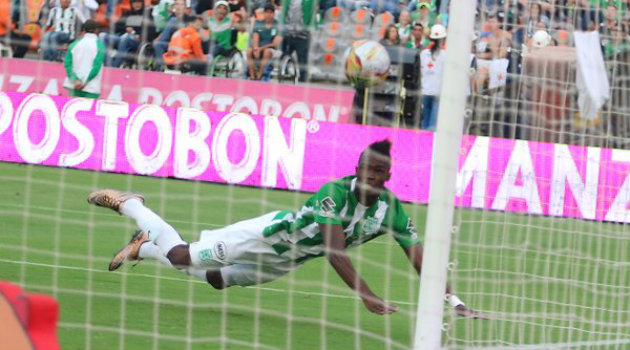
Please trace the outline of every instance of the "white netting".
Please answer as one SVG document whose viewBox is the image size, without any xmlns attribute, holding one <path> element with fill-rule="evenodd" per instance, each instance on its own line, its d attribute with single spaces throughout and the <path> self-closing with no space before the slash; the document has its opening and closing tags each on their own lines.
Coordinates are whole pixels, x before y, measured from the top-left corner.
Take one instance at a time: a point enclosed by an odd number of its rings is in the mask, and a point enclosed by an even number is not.
<svg viewBox="0 0 630 350">
<path fill-rule="evenodd" d="M 615 156 L 619 151 L 605 148 L 623 148 L 627 139 L 628 91 L 628 52 L 614 45 L 628 40 L 624 5 L 615 4 L 619 10 L 618 16 L 612 7 L 602 3 L 602 13 L 593 8 L 580 9 L 556 2 L 542 4 L 543 8 L 553 5 L 552 10 L 543 10 L 545 25 L 558 45 L 560 36 L 582 27 L 599 28 L 603 55 L 610 85 L 610 99 L 589 121 L 579 107 L 575 77 L 578 64 L 573 48 L 553 47 L 530 50 L 526 56 L 517 47 L 507 56 L 515 68 L 505 88 L 499 91 L 473 95 L 471 106 L 472 115 L 465 133 L 569 144 L 576 147 L 529 142 L 501 142 L 466 139 L 461 153 L 475 160 L 462 168 L 458 181 L 459 194 L 479 210 L 457 209 L 455 221 L 458 231 L 453 237 L 451 278 L 458 291 L 470 292 L 469 305 L 489 305 L 489 321 L 477 322 L 452 318 L 447 322 L 446 343 L 449 348 L 532 349 L 626 349 L 630 340 L 624 330 L 630 316 L 626 309 L 617 307 L 628 297 L 627 280 L 629 276 L 624 254 L 628 240 L 623 223 L 627 222 L 624 179 L 627 174 L 624 158 Z M 513 33 L 528 26 L 518 20 L 521 1 L 498 15 Z M 522 213 L 498 212 L 507 206 Z M 591 74 L 585 84 L 593 84 L 595 79 Z M 546 217 L 550 214 L 575 218 Z"/>
</svg>

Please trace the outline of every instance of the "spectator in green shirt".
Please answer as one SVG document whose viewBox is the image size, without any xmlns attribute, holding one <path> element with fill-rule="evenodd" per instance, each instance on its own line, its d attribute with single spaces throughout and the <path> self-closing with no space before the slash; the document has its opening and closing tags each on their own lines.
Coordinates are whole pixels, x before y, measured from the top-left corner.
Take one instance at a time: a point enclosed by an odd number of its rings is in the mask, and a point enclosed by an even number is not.
<svg viewBox="0 0 630 350">
<path fill-rule="evenodd" d="M 412 13 L 412 18 L 413 22 L 418 22 L 422 24 L 425 29 L 425 34 L 429 35 L 428 34 L 428 30 L 434 25 L 436 20 L 435 15 L 431 10 L 431 5 L 426 2 L 420 2 L 418 5 L 417 10 Z"/>
<path fill-rule="evenodd" d="M 620 25 L 610 28 L 611 37 L 604 45 L 604 57 L 606 61 L 617 60 L 617 57 L 627 57 L 627 53 L 630 52 L 630 44 L 628 34 L 621 25 Z"/>
<path fill-rule="evenodd" d="M 421 51 L 425 46 L 423 42 L 425 40 L 424 35 L 424 29 L 421 23 L 417 22 L 413 24 L 413 26 L 409 40 L 405 43 L 406 48 L 415 49 Z"/>
<path fill-rule="evenodd" d="M 261 80 L 266 66 L 271 58 L 279 58 L 282 53 L 279 49 L 282 39 L 282 37 L 279 32 L 278 23 L 275 19 L 275 8 L 271 3 L 264 6 L 264 19 L 255 22 L 252 33 L 251 48 L 248 49 L 247 54 L 249 69 L 249 75 L 252 80 Z"/>
</svg>

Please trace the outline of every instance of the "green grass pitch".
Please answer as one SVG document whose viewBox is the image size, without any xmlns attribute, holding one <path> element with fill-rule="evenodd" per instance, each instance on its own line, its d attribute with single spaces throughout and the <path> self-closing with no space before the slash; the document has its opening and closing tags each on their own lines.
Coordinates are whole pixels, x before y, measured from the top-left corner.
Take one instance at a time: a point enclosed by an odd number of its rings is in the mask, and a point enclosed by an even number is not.
<svg viewBox="0 0 630 350">
<path fill-rule="evenodd" d="M 211 229 L 278 209 L 298 209 L 308 194 L 136 176 L 0 163 L 0 279 L 20 283 L 27 291 L 51 294 L 60 302 L 59 337 L 62 349 L 352 349 L 406 349 L 412 345 L 418 282 L 402 251 L 390 237 L 382 237 L 351 252 L 352 259 L 366 281 L 378 295 L 398 304 L 400 312 L 387 317 L 370 314 L 322 258 L 309 262 L 298 270 L 274 282 L 251 288 L 234 287 L 219 292 L 202 282 L 148 261 L 110 273 L 106 267 L 113 253 L 127 242 L 136 224 L 108 210 L 89 206 L 84 199 L 91 189 L 107 187 L 144 193 L 147 205 L 171 223 L 188 242 L 196 239 L 201 229 Z M 625 349 L 628 345 L 630 279 L 628 229 L 623 225 L 460 209 L 456 210 L 456 220 L 461 224 L 452 253 L 457 264 L 451 279 L 460 297 L 471 306 L 492 315 L 493 320 L 477 321 L 446 316 L 449 327 L 443 338 L 451 347 L 554 343 L 581 349 Z M 424 229 L 426 206 L 406 205 L 421 233 Z"/>
</svg>

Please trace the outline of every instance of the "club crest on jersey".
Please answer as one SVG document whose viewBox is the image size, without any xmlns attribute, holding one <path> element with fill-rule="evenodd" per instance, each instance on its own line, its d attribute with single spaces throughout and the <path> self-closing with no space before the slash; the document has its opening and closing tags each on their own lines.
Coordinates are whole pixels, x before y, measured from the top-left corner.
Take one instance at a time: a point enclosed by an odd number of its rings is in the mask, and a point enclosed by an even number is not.
<svg viewBox="0 0 630 350">
<path fill-rule="evenodd" d="M 217 259 L 221 260 L 225 260 L 227 253 L 227 249 L 225 243 L 221 241 L 218 241 L 214 246 L 214 252 Z"/>
<path fill-rule="evenodd" d="M 200 260 L 205 261 L 212 260 L 212 254 L 210 249 L 204 249 L 199 252 L 199 256 Z"/>
<path fill-rule="evenodd" d="M 378 229 L 378 221 L 376 218 L 372 217 L 366 217 L 364 221 L 362 227 L 363 232 L 368 235 L 371 235 L 377 233 Z"/>
<path fill-rule="evenodd" d="M 334 209 L 336 206 L 336 204 L 332 198 L 328 196 L 321 200 L 319 205 L 320 209 L 319 214 L 320 216 L 329 217 L 333 217 L 335 216 Z"/>
</svg>

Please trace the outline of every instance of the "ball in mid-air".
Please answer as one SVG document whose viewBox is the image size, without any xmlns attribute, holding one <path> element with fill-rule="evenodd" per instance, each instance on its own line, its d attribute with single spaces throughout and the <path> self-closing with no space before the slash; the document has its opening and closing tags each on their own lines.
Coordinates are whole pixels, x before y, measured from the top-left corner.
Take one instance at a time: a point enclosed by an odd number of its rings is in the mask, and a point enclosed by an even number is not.
<svg viewBox="0 0 630 350">
<path fill-rule="evenodd" d="M 374 85 L 386 79 L 390 70 L 390 58 L 386 49 L 378 42 L 371 40 L 360 40 L 354 42 L 346 55 L 345 62 L 345 73 L 350 82 L 356 87 L 362 87 Z"/>
</svg>

